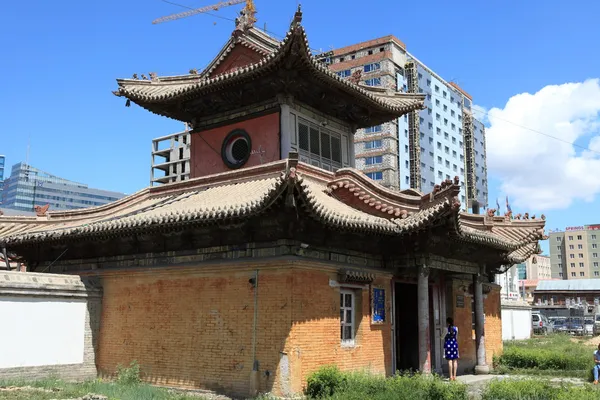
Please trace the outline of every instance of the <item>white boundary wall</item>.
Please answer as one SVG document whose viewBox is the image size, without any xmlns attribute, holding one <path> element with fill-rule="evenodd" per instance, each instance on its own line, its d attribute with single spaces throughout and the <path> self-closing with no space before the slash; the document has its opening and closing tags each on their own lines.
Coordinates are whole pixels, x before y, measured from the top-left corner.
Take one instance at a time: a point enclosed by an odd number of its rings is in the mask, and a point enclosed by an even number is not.
<svg viewBox="0 0 600 400">
<path fill-rule="evenodd" d="M 529 305 L 519 302 L 507 301 L 503 301 L 501 305 L 502 335 L 502 340 L 523 340 L 531 337 L 531 329 L 532 331 L 531 318 L 532 309 Z"/>
</svg>

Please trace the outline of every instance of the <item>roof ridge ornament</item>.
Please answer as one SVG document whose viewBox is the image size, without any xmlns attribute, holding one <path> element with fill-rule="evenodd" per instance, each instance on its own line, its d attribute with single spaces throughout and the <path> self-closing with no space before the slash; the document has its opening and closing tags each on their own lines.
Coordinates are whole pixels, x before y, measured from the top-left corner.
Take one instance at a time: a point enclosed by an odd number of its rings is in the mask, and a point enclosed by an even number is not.
<svg viewBox="0 0 600 400">
<path fill-rule="evenodd" d="M 240 16 L 235 19 L 235 25 L 234 36 L 237 36 L 241 34 L 254 26 L 254 24 L 257 20 L 255 16 L 257 11 L 256 10 L 253 0 L 246 0 L 246 4 L 244 8 L 240 12 Z"/>
<path fill-rule="evenodd" d="M 300 25 L 302 21 L 303 15 L 301 8 L 301 4 L 298 4 L 298 6 L 297 10 L 294 15 L 291 26 L 296 27 Z"/>
</svg>

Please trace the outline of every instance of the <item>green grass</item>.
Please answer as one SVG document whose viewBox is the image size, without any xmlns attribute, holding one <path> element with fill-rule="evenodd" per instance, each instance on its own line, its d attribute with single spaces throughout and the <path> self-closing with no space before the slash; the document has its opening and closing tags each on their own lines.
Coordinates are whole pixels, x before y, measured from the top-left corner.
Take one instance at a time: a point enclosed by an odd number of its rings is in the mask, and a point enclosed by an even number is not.
<svg viewBox="0 0 600 400">
<path fill-rule="evenodd" d="M 306 393 L 309 398 L 316 399 L 339 400 L 363 400 L 367 399 L 376 400 L 468 400 L 467 386 L 456 382 L 445 382 L 438 377 L 433 376 L 413 375 L 399 375 L 389 378 L 359 372 L 351 373 L 340 372 L 335 366 L 327 366 L 312 374 L 308 379 Z"/>
<path fill-rule="evenodd" d="M 494 358 L 494 367 L 497 373 L 502 373 L 535 375 L 579 377 L 585 379 L 589 378 L 593 364 L 593 355 L 594 347 L 586 345 L 581 341 L 572 341 L 570 337 L 566 335 L 557 334 L 539 338 L 534 338 L 522 341 L 515 341 L 505 342 L 502 356 Z"/>
<path fill-rule="evenodd" d="M 507 379 L 503 380 L 495 380 L 491 382 L 486 386 L 481 395 L 481 400 L 587 400 L 600 400 L 600 391 L 588 384 L 582 386 L 564 385 L 555 385 L 548 381 L 542 380 L 525 379 L 521 380 L 513 379 Z"/>
<path fill-rule="evenodd" d="M 146 384 L 122 384 L 115 382 L 107 382 L 98 380 L 80 383 L 70 383 L 55 379 L 47 379 L 29 382 L 25 381 L 6 381 L 0 382 L 0 386 L 5 387 L 13 386 L 20 387 L 27 387 L 44 389 L 48 389 L 51 391 L 29 390 L 7 391 L 0 390 L 0 399 L 21 400 L 43 400 L 76 398 L 88 394 L 99 394 L 107 396 L 111 400 L 193 400 L 202 400 L 202 397 L 189 395 L 182 393 L 178 393 L 167 389 L 154 387 Z"/>
</svg>

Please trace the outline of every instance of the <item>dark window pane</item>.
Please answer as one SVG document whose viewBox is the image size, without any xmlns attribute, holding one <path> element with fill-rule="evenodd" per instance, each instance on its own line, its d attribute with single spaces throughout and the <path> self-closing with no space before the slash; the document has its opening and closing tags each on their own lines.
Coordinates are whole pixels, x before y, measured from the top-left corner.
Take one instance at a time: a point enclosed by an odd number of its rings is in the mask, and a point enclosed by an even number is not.
<svg viewBox="0 0 600 400">
<path fill-rule="evenodd" d="M 310 127 L 310 152 L 313 154 L 318 155 L 320 154 L 319 147 L 319 141 L 320 143 L 319 136 L 319 130 L 313 127 Z"/>
<path fill-rule="evenodd" d="M 331 136 L 331 158 L 332 160 L 337 162 L 341 162 L 341 142 L 339 138 Z"/>
<path fill-rule="evenodd" d="M 307 125 L 300 123 L 298 124 L 299 134 L 299 145 L 300 149 L 308 151 L 309 149 L 309 130 L 308 125 Z"/>
</svg>

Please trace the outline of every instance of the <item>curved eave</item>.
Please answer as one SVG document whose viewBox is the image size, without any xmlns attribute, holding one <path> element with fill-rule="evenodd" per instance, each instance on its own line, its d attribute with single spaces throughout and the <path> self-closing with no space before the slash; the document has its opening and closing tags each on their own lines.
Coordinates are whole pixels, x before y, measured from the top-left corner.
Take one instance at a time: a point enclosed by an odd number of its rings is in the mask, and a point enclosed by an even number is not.
<svg viewBox="0 0 600 400">
<path fill-rule="evenodd" d="M 381 96 L 374 93 L 340 77 L 316 60 L 311 54 L 305 32 L 302 26 L 294 24 L 275 52 L 255 63 L 231 72 L 224 73 L 211 78 L 203 78 L 199 75 L 192 75 L 169 78 L 158 78 L 154 81 L 143 81 L 127 79 L 118 79 L 119 88 L 114 95 L 125 97 L 137 104 L 155 113 L 167 116 L 172 118 L 173 116 L 151 105 L 164 105 L 192 99 L 200 95 L 216 91 L 241 82 L 254 80 L 278 66 L 278 62 L 284 59 L 290 52 L 295 42 L 300 45 L 300 54 L 304 58 L 305 64 L 311 71 L 316 73 L 316 78 L 326 82 L 354 97 L 359 101 L 384 113 L 391 113 L 399 116 L 412 111 L 423 109 L 424 105 L 425 95 L 421 94 L 403 94 L 391 96 Z M 408 99 L 410 104 L 404 105 L 391 104 L 390 100 Z M 180 89 L 159 92 L 163 86 L 181 85 Z M 151 86 L 155 93 L 150 91 L 142 92 L 135 89 Z M 385 97 L 392 99 L 387 101 Z"/>
</svg>

